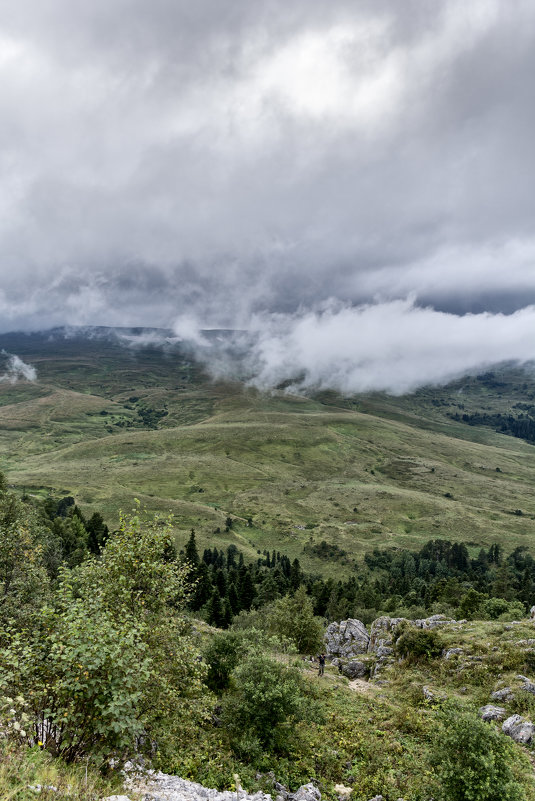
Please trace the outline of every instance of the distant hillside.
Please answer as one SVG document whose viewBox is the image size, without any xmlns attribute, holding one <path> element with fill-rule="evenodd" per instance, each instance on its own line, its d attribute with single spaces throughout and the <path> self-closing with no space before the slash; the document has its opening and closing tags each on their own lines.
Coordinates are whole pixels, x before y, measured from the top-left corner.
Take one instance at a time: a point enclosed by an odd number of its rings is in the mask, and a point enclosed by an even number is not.
<svg viewBox="0 0 535 801">
<path fill-rule="evenodd" d="M 0 348 L 34 366 L 37 372 L 37 381 L 0 382 L 0 455 L 9 483 L 20 491 L 45 497 L 48 492 L 72 494 L 87 513 L 103 512 L 110 527 L 116 523 L 119 508 L 130 508 L 135 496 L 150 510 L 175 512 L 177 541 L 183 545 L 192 526 L 196 528 L 199 547 L 236 545 L 251 557 L 274 546 L 299 559 L 305 570 L 329 576 L 350 575 L 355 558 L 376 547 L 418 548 L 430 538 L 465 542 L 472 554 L 497 542 L 508 552 L 519 546 L 532 547 L 535 530 L 534 445 L 512 435 L 511 425 L 503 434 L 496 431 L 498 419 L 530 420 L 535 404 L 535 377 L 529 372 L 507 365 L 459 380 L 443 388 L 426 388 L 403 398 L 376 394 L 348 397 L 325 392 L 312 397 L 291 396 L 279 391 L 264 395 L 237 382 L 212 382 L 190 350 L 164 331 L 95 329 L 0 335 Z M 228 514 L 236 521 L 231 531 L 224 531 Z"/>
</svg>

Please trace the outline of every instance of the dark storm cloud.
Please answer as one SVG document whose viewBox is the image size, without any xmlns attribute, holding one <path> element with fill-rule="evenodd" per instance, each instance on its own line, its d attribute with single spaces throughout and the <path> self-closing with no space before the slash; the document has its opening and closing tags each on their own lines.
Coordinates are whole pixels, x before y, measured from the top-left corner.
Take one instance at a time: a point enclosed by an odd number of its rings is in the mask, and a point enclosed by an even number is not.
<svg viewBox="0 0 535 801">
<path fill-rule="evenodd" d="M 512 312 L 535 302 L 535 255 L 532 138 L 534 128 L 535 6 L 528 0 L 441 0 L 432 4 L 416 0 L 350 0 L 239 1 L 121 0 L 80 4 L 65 0 L 0 2 L 0 324 L 2 329 L 66 324 L 171 325 L 190 333 L 207 326 L 255 327 L 261 321 L 267 336 L 302 329 L 303 315 L 317 320 L 325 308 L 337 309 L 348 327 L 363 324 L 362 314 L 341 312 L 374 302 L 385 332 L 396 337 L 395 301 L 411 298 L 406 316 L 428 307 L 448 313 L 466 334 L 475 331 L 459 315 L 490 310 L 496 331 L 503 331 L 501 312 Z M 490 358 L 482 337 L 473 346 L 484 363 Z M 524 343 L 518 343 L 517 358 L 526 358 Z M 513 315 L 509 327 L 521 332 Z"/>
</svg>

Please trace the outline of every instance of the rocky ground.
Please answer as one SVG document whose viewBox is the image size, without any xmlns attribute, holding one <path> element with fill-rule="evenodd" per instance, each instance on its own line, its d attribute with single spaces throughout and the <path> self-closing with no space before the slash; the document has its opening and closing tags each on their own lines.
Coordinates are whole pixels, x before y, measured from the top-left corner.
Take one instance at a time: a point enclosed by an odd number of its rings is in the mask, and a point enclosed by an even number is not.
<svg viewBox="0 0 535 801">
<path fill-rule="evenodd" d="M 132 770 L 127 772 L 127 778 L 125 782 L 125 788 L 129 794 L 109 796 L 105 801 L 133 801 L 139 797 L 144 801 L 321 801 L 321 793 L 312 783 L 301 786 L 295 793 L 291 793 L 282 785 L 273 780 L 273 793 L 269 794 L 260 792 L 249 794 L 241 788 L 236 776 L 238 791 L 218 791 L 178 777 L 160 772 L 148 771 L 143 774 Z M 351 792 L 351 788 L 338 785 L 335 789 L 338 793 L 339 801 L 345 801 Z M 383 801 L 383 797 L 378 795 L 369 801 Z M 404 801 L 401 797 L 398 801 Z"/>
<path fill-rule="evenodd" d="M 321 792 L 312 784 L 303 785 L 295 793 L 291 793 L 282 785 L 272 779 L 273 792 L 269 794 L 261 792 L 249 794 L 240 786 L 239 777 L 235 776 L 236 791 L 223 791 L 207 788 L 201 785 L 176 776 L 150 770 L 144 772 L 136 770 L 130 763 L 126 769 L 125 789 L 128 795 L 117 795 L 109 797 L 103 801 L 131 801 L 140 798 L 146 801 L 321 801 Z"/>
</svg>

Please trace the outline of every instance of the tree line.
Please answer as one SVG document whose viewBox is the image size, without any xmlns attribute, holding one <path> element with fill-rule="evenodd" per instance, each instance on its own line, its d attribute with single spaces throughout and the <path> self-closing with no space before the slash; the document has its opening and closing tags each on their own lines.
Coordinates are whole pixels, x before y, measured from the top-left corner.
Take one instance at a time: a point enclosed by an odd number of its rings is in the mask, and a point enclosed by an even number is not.
<svg viewBox="0 0 535 801">
<path fill-rule="evenodd" d="M 430 540 L 418 551 L 397 548 L 375 549 L 356 564 L 350 577 L 337 580 L 304 571 L 298 558 L 292 559 L 277 550 L 258 552 L 256 560 L 250 562 L 234 543 L 225 549 L 207 548 L 200 554 L 193 528 L 184 549 L 178 554 L 172 540 L 168 542 L 166 558 L 185 564 L 194 587 L 188 605 L 189 610 L 219 628 L 229 628 L 237 617 L 250 614 L 304 588 L 316 615 L 328 621 L 356 617 L 368 623 L 381 614 L 414 618 L 439 612 L 460 617 L 480 616 L 486 618 L 523 613 L 533 604 L 535 583 L 535 561 L 526 547 L 519 547 L 506 557 L 500 544 L 493 544 L 471 556 L 465 544 L 439 539 Z M 71 495 L 39 502 L 26 498 L 26 505 L 39 539 L 43 563 L 51 580 L 56 580 L 62 565 L 73 569 L 90 556 L 98 556 L 111 533 L 99 511 L 86 518 Z M 234 521 L 229 517 L 225 523 L 230 530 Z M 326 542 L 321 550 L 330 549 Z"/>
<path fill-rule="evenodd" d="M 482 411 L 469 414 L 467 413 L 460 414 L 457 412 L 447 414 L 450 418 L 456 421 L 463 422 L 471 426 L 483 426 L 493 428 L 496 432 L 522 439 L 530 443 L 535 443 L 535 419 L 527 414 L 522 414 L 515 416 L 511 414 L 497 413 L 487 413 Z"/>
</svg>

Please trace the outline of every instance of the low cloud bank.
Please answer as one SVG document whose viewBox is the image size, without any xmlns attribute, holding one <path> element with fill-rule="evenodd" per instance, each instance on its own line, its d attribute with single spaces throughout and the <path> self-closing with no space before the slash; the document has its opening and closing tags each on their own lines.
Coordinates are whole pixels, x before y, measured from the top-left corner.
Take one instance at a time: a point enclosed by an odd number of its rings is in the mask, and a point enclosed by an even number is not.
<svg viewBox="0 0 535 801">
<path fill-rule="evenodd" d="M 1 350 L 0 356 L 8 360 L 6 361 L 4 374 L 0 374 L 0 383 L 9 383 L 14 384 L 20 379 L 31 381 L 35 381 L 37 376 L 36 368 L 24 362 L 21 358 L 16 355 L 7 353 L 5 350 Z"/>
<path fill-rule="evenodd" d="M 248 334 L 214 339 L 209 345 L 196 348 L 197 357 L 203 360 L 214 377 L 239 377 L 262 389 L 268 390 L 284 384 L 290 392 L 332 388 L 346 394 L 379 390 L 394 394 L 404 394 L 425 385 L 446 383 L 458 376 L 505 361 L 524 363 L 535 360 L 535 306 L 530 306 L 509 315 L 489 313 L 458 315 L 416 306 L 411 299 L 351 307 L 332 302 L 316 310 L 305 310 L 296 315 L 272 314 L 257 315 L 252 318 Z M 178 334 L 181 324 L 178 320 L 175 328 Z M 197 335 L 190 340 L 198 343 Z"/>
</svg>

